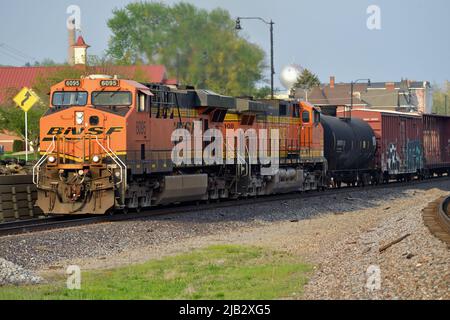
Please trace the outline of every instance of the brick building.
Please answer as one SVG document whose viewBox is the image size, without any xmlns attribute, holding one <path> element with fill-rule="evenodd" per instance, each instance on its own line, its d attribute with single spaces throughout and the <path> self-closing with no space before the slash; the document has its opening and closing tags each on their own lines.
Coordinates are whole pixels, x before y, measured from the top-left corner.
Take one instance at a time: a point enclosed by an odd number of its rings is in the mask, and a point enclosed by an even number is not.
<svg viewBox="0 0 450 320">
<path fill-rule="evenodd" d="M 426 81 L 417 81 L 403 80 L 399 82 L 384 82 L 358 83 L 354 84 L 353 95 L 353 108 L 362 108 L 408 112 L 425 113 L 431 113 L 432 109 L 432 90 L 430 82 Z M 335 115 L 338 108 L 351 105 L 351 83 L 336 83 L 335 78 L 332 76 L 329 83 L 308 90 L 296 89 L 294 94 L 295 98 L 306 100 L 322 108 L 324 113 Z"/>
</svg>

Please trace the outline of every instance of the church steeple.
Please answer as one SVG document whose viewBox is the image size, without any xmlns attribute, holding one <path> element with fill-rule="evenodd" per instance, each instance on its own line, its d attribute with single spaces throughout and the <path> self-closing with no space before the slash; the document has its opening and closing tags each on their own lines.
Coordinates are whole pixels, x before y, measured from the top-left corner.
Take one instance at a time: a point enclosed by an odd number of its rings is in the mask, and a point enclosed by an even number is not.
<svg viewBox="0 0 450 320">
<path fill-rule="evenodd" d="M 87 50 L 90 46 L 86 44 L 82 36 L 80 35 L 77 40 L 75 44 L 71 47 L 73 48 L 74 62 L 75 65 L 86 65 L 87 63 Z"/>
</svg>

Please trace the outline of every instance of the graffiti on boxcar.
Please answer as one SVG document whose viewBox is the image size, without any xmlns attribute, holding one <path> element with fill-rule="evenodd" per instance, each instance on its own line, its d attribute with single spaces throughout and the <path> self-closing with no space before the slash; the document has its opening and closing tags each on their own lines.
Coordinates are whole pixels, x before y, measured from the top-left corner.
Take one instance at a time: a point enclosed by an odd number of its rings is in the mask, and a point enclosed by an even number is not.
<svg viewBox="0 0 450 320">
<path fill-rule="evenodd" d="M 400 165 L 401 161 L 397 151 L 397 148 L 395 144 L 391 143 L 388 148 L 387 151 L 387 160 L 386 162 L 387 166 L 387 170 L 391 173 L 398 173 L 400 169 Z"/>
<path fill-rule="evenodd" d="M 413 140 L 415 141 L 410 141 L 407 143 L 406 156 L 406 168 L 407 172 L 414 172 L 422 168 L 423 162 L 423 154 L 421 142 L 418 140 Z"/>
</svg>

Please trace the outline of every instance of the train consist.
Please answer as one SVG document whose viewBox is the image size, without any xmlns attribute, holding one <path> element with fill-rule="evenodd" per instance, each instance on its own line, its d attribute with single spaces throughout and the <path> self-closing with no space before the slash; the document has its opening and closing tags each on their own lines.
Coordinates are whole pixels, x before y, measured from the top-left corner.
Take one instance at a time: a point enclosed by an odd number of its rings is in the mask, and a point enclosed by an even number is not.
<svg viewBox="0 0 450 320">
<path fill-rule="evenodd" d="M 68 79 L 51 87 L 51 105 L 40 121 L 42 157 L 33 168 L 34 181 L 38 189 L 37 205 L 47 214 L 103 214 L 119 210 L 136 209 L 186 201 L 215 200 L 338 187 L 342 184 L 366 185 L 387 182 L 392 178 L 401 179 L 423 178 L 435 173 L 441 174 L 450 170 L 449 140 L 449 118 L 430 115 L 422 116 L 381 111 L 354 110 L 352 119 L 342 119 L 322 115 L 319 109 L 304 101 L 258 100 L 229 97 L 187 86 L 170 86 L 158 84 L 147 84 L 106 76 L 95 75 L 77 79 Z M 174 154 L 179 156 L 180 161 L 174 161 Z M 189 147 L 180 151 L 179 145 Z"/>
</svg>

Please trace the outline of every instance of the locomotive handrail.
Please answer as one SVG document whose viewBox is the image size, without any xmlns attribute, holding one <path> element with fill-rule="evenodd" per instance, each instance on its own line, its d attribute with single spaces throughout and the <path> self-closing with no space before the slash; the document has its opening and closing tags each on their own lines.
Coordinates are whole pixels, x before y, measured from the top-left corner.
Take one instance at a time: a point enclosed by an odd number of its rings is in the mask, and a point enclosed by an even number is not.
<svg viewBox="0 0 450 320">
<path fill-rule="evenodd" d="M 114 152 L 110 146 L 110 136 L 108 136 L 107 139 L 107 146 L 110 152 L 116 157 L 117 161 L 118 161 L 123 165 L 124 169 L 125 185 L 127 181 L 127 167 L 126 165 L 115 152 Z"/>
<path fill-rule="evenodd" d="M 95 136 L 96 141 L 97 143 L 108 156 L 118 165 L 121 171 L 121 178 L 118 184 L 122 183 L 124 179 L 124 174 L 123 176 L 122 170 L 124 170 L 123 163 L 116 160 L 118 159 L 115 158 L 118 158 L 116 154 L 111 150 L 106 149 L 101 143 L 98 138 L 98 136 Z"/>
<path fill-rule="evenodd" d="M 52 142 L 46 150 L 44 154 L 33 167 L 32 172 L 32 178 L 33 184 L 38 185 L 39 179 L 39 175 L 40 167 L 47 158 L 49 153 L 53 152 L 56 146 L 55 141 L 55 135 L 53 135 L 52 140 Z M 50 151 L 50 149 L 53 145 L 53 147 Z"/>
<path fill-rule="evenodd" d="M 237 163 L 237 167 L 240 165 L 239 160 L 243 161 L 244 163 L 241 165 L 245 165 L 246 169 L 246 174 L 242 176 L 244 176 L 244 177 L 248 175 L 248 172 L 249 168 L 247 166 L 248 164 L 244 156 L 243 158 L 242 156 L 238 150 L 235 150 L 236 155 L 238 159 Z M 231 146 L 230 146 L 228 141 L 224 144 L 226 144 L 227 150 L 232 150 Z M 245 148 L 247 148 L 247 146 L 245 143 Z"/>
<path fill-rule="evenodd" d="M 109 145 L 109 139 L 107 140 L 108 142 L 108 146 L 107 144 L 108 149 L 105 148 L 99 140 L 97 134 L 95 137 L 97 143 L 110 158 L 119 166 L 120 170 L 120 180 L 117 184 L 123 184 L 122 192 L 123 202 L 125 201 L 125 197 L 127 178 L 127 167 L 123 162 L 111 149 Z"/>
</svg>

